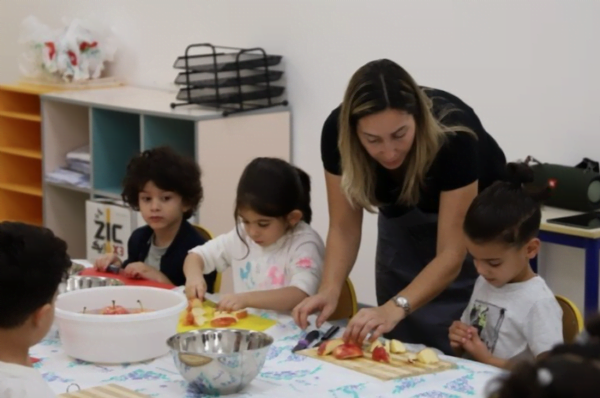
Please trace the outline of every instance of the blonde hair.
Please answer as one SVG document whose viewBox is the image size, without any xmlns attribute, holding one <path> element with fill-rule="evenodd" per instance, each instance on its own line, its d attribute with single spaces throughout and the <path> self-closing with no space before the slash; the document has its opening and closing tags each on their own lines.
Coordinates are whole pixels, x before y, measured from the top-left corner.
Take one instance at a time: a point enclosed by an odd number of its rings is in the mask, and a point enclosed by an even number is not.
<svg viewBox="0 0 600 398">
<path fill-rule="evenodd" d="M 390 60 L 385 59 L 369 62 L 354 73 L 346 90 L 340 113 L 338 145 L 341 157 L 342 189 L 352 206 L 360 206 L 370 212 L 374 212 L 374 207 L 380 205 L 375 196 L 376 173 L 377 162 L 367 152 L 359 140 L 356 128 L 359 119 L 391 108 L 405 111 L 414 116 L 416 128 L 414 142 L 403 164 L 404 174 L 403 186 L 396 203 L 407 205 L 415 205 L 419 202 L 420 190 L 427 172 L 448 134 L 453 134 L 458 131 L 474 134 L 472 130 L 464 126 L 444 126 L 432 113 L 432 102 L 414 80 L 402 67 Z M 454 109 L 445 109 L 440 120 Z"/>
</svg>

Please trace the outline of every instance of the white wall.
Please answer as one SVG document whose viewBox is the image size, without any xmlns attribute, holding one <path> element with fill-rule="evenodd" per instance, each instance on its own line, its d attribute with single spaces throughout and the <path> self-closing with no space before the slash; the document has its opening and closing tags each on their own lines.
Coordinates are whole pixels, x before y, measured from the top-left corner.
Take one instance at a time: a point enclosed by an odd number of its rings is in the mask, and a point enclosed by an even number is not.
<svg viewBox="0 0 600 398">
<path fill-rule="evenodd" d="M 352 73 L 365 62 L 384 57 L 393 59 L 408 69 L 420 84 L 446 89 L 460 96 L 476 110 L 486 127 L 497 139 L 511 160 L 531 154 L 545 161 L 573 164 L 585 156 L 598 159 L 600 117 L 597 108 L 600 85 L 597 40 L 600 35 L 600 2 L 589 0 L 482 1 L 410 0 L 254 0 L 250 1 L 160 0 L 0 0 L 0 80 L 17 79 L 17 39 L 20 21 L 31 13 L 56 26 L 62 17 L 94 18 L 112 25 L 121 37 L 122 45 L 115 71 L 132 83 L 167 88 L 177 74 L 171 65 L 189 43 L 202 42 L 234 46 L 262 46 L 269 52 L 285 56 L 289 96 L 293 110 L 294 160 L 314 177 L 315 226 L 325 236 L 327 229 L 327 216 L 322 167 L 319 156 L 319 135 L 324 118 L 341 100 L 345 86 Z M 352 275 L 362 302 L 374 303 L 374 257 L 376 230 L 373 216 L 364 225 L 364 239 L 357 265 Z M 580 282 L 570 272 L 551 279 L 561 290 L 581 304 Z M 552 252 L 545 256 L 553 276 L 560 275 L 551 270 L 572 263 L 573 267 L 582 268 L 582 257 L 559 249 L 562 262 L 554 264 Z"/>
</svg>

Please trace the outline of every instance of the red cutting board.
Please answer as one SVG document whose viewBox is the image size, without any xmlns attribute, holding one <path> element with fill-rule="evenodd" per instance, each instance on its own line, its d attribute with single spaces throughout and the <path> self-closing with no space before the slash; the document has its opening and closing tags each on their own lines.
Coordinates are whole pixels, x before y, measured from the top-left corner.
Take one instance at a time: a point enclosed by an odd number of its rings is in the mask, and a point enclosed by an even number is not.
<svg viewBox="0 0 600 398">
<path fill-rule="evenodd" d="M 112 278 L 117 279 L 121 281 L 126 285 L 131 286 L 143 286 L 160 288 L 167 289 L 171 289 L 175 288 L 175 285 L 163 283 L 142 279 L 137 279 L 129 278 L 123 275 L 119 275 L 110 273 L 102 272 L 97 271 L 91 268 L 87 268 L 79 273 L 80 275 L 87 276 L 92 276 Z"/>
</svg>

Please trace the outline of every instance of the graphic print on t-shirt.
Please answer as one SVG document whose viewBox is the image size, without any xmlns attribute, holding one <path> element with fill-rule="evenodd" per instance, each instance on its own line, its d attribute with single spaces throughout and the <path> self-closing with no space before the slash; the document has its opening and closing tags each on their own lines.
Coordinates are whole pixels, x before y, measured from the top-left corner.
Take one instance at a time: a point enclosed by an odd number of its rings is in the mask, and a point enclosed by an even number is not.
<svg viewBox="0 0 600 398">
<path fill-rule="evenodd" d="M 506 309 L 497 306 L 480 300 L 475 300 L 469 314 L 469 321 L 471 326 L 477 328 L 480 339 L 485 343 L 487 348 L 493 353 L 498 339 L 500 328 L 505 317 Z"/>
</svg>

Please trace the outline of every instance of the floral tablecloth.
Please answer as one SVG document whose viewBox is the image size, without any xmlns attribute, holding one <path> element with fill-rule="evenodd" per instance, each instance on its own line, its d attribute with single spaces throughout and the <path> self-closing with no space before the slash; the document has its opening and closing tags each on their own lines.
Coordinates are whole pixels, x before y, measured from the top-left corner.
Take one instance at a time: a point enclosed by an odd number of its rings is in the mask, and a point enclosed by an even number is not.
<svg viewBox="0 0 600 398">
<path fill-rule="evenodd" d="M 276 316 L 279 323 L 266 331 L 276 339 L 269 351 L 266 362 L 260 374 L 242 393 L 230 396 L 235 398 L 242 397 L 255 398 L 274 397 L 307 397 L 354 398 L 358 397 L 443 398 L 486 397 L 484 391 L 489 382 L 502 374 L 500 370 L 470 361 L 457 360 L 458 369 L 436 374 L 384 382 L 372 377 L 317 360 L 293 354 L 291 350 L 304 334 L 294 323 L 290 316 L 266 314 L 262 316 Z M 116 366 L 101 366 L 72 359 L 65 354 L 55 333 L 51 333 L 48 337 L 30 350 L 30 355 L 40 360 L 35 366 L 57 394 L 65 393 L 71 384 L 75 383 L 82 389 L 113 383 L 153 397 L 170 398 L 196 398 L 201 397 L 187 388 L 187 384 L 179 374 L 170 355 L 149 362 Z"/>
</svg>

